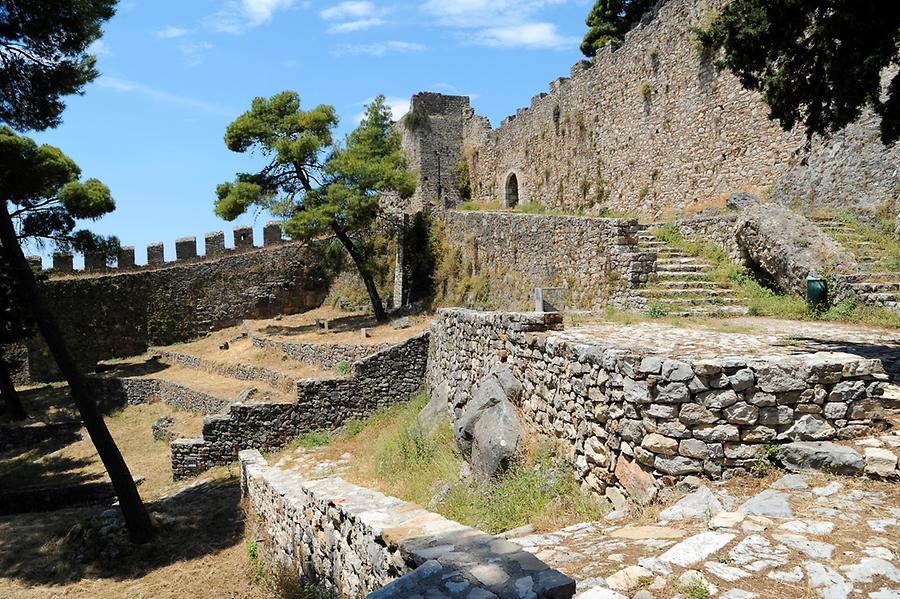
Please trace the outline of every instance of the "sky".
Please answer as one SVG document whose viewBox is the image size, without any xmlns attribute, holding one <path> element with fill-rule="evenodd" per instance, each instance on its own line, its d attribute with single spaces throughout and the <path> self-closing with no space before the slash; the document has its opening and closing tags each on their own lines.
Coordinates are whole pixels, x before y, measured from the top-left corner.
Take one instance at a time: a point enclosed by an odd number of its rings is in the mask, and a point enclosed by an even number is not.
<svg viewBox="0 0 900 599">
<path fill-rule="evenodd" d="M 521 107 L 582 58 L 578 49 L 590 0 L 427 0 L 423 2 L 264 0 L 121 0 L 101 39 L 92 46 L 101 74 L 81 95 L 68 98 L 62 126 L 33 136 L 40 142 L 58 146 L 81 166 L 84 178 L 97 177 L 109 186 L 117 203 L 116 212 L 84 225 L 98 233 L 118 236 L 123 244 L 136 246 L 137 263 L 146 263 L 146 243 L 164 241 L 167 259 L 174 259 L 174 242 L 177 237 L 196 236 L 201 254 L 204 233 L 224 229 L 230 247 L 232 225 L 254 225 L 258 244 L 267 214 L 248 214 L 229 224 L 213 215 L 215 185 L 262 166 L 262 157 L 231 153 L 222 142 L 226 125 L 248 108 L 252 99 L 286 90 L 299 92 L 304 109 L 320 104 L 333 104 L 342 118 L 337 132 L 341 137 L 356 125 L 366 103 L 379 94 L 387 96 L 397 119 L 407 110 L 409 97 L 420 90 L 469 95 L 477 112 L 490 118 L 494 126 Z"/>
</svg>

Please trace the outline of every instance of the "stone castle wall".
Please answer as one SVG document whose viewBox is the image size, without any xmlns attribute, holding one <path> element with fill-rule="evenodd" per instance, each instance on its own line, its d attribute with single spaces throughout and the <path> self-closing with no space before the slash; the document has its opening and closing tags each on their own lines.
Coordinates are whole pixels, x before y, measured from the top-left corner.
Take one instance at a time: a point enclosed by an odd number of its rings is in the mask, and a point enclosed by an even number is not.
<svg viewBox="0 0 900 599">
<path fill-rule="evenodd" d="M 565 446 L 585 486 L 598 493 L 615 483 L 625 486 L 628 495 L 636 492 L 629 481 L 649 479 L 649 474 L 679 476 L 702 473 L 715 479 L 734 471 L 747 471 L 764 455 L 768 445 L 796 441 L 847 439 L 879 429 L 883 416 L 882 393 L 886 377 L 879 361 L 838 354 L 803 354 L 786 358 L 740 357 L 694 360 L 642 353 L 631 346 L 628 339 L 609 340 L 563 332 L 560 314 L 522 313 L 490 313 L 459 309 L 440 310 L 432 328 L 427 380 L 429 389 L 448 397 L 448 411 L 458 417 L 471 398 L 474 384 L 503 361 L 523 385 L 525 399 L 519 407 L 528 427 L 553 436 Z"/>
<path fill-rule="evenodd" d="M 98 360 L 140 354 L 153 344 L 166 344 L 187 340 L 214 330 L 238 324 L 245 318 L 264 318 L 309 310 L 321 304 L 327 289 L 327 280 L 314 253 L 296 241 L 253 250 L 251 233 L 246 249 L 196 261 L 180 261 L 159 267 L 71 276 L 53 277 L 42 284 L 42 290 L 61 327 L 73 353 L 85 369 L 92 369 Z M 57 375 L 55 365 L 39 339 L 31 339 L 29 350 L 29 373 L 32 380 L 53 380 Z"/>
<path fill-rule="evenodd" d="M 826 141 L 815 139 L 808 150 L 803 130 L 784 131 L 768 117 L 769 109 L 757 94 L 746 91 L 729 71 L 716 69 L 713 57 L 697 48 L 691 28 L 703 26 L 724 0 L 670 0 L 661 3 L 627 34 L 623 44 L 603 47 L 594 62 L 582 61 L 572 67 L 570 76 L 551 81 L 548 93 L 540 93 L 494 130 L 486 118 L 475 114 L 463 97 L 444 101 L 465 113 L 461 156 L 468 161 L 473 199 L 509 205 L 507 183 L 516 176 L 518 203 L 533 202 L 568 211 L 583 210 L 596 213 L 606 209 L 659 215 L 721 202 L 723 194 L 737 190 L 771 191 L 778 200 L 859 206 L 872 211 L 881 203 L 896 198 L 900 183 L 896 166 L 900 161 L 900 145 L 888 150 L 879 141 L 877 120 L 868 116 Z M 417 153 L 412 161 L 423 179 L 435 176 L 434 166 Z M 455 148 L 458 136 L 455 131 L 447 138 L 446 149 Z M 427 141 L 438 146 L 437 128 Z"/>
<path fill-rule="evenodd" d="M 635 220 L 519 214 L 507 212 L 447 211 L 440 215 L 440 222 L 449 247 L 460 251 L 476 273 L 486 275 L 492 286 L 501 292 L 494 297 L 507 294 L 511 303 L 529 303 L 534 287 L 565 287 L 571 295 L 571 305 L 583 308 L 612 305 L 624 308 L 633 307 L 631 290 L 646 284 L 655 270 L 656 254 L 638 249 L 636 234 L 639 226 Z"/>
<path fill-rule="evenodd" d="M 307 480 L 295 472 L 282 471 L 270 466 L 257 450 L 240 451 L 242 493 L 256 517 L 255 537 L 260 555 L 272 569 L 284 569 L 291 575 L 314 580 L 337 598 L 407 599 L 413 597 L 457 598 L 526 597 L 537 599 L 563 599 L 574 596 L 575 582 L 516 545 L 426 511 L 419 506 L 336 478 Z"/>
<path fill-rule="evenodd" d="M 305 432 L 319 430 L 332 430 L 350 420 L 362 418 L 381 408 L 409 399 L 420 390 L 426 367 L 429 334 L 425 331 L 404 342 L 355 362 L 348 376 L 299 380 L 296 384 L 297 401 L 293 403 L 233 403 L 226 414 L 211 416 L 204 419 L 202 438 L 176 440 L 171 444 L 173 477 L 177 480 L 189 477 L 215 466 L 233 462 L 241 449 L 276 449 Z"/>
</svg>

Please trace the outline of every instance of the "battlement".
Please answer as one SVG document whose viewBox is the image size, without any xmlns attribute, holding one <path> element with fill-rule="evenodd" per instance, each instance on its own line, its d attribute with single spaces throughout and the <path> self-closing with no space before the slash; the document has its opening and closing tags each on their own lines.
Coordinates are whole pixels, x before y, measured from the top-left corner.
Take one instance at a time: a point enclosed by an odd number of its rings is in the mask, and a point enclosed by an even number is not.
<svg viewBox="0 0 900 599">
<path fill-rule="evenodd" d="M 134 246 L 121 246 L 115 264 L 110 264 L 102 254 L 86 253 L 84 257 L 84 267 L 81 271 L 74 268 L 74 256 L 69 253 L 58 253 L 53 255 L 51 276 L 55 275 L 60 276 L 85 275 L 112 272 L 121 272 L 154 269 L 173 265 L 211 260 L 224 256 L 282 244 L 288 241 L 283 236 L 280 222 L 270 221 L 263 228 L 263 246 L 255 246 L 253 227 L 245 225 L 233 227 L 233 248 L 226 248 L 224 231 L 209 232 L 203 237 L 204 253 L 199 255 L 197 237 L 191 236 L 178 238 L 175 242 L 175 261 L 166 261 L 164 242 L 149 243 L 146 248 L 146 265 L 137 265 L 136 260 L 136 251 Z M 40 257 L 33 256 L 28 258 L 34 266 L 41 266 Z"/>
</svg>

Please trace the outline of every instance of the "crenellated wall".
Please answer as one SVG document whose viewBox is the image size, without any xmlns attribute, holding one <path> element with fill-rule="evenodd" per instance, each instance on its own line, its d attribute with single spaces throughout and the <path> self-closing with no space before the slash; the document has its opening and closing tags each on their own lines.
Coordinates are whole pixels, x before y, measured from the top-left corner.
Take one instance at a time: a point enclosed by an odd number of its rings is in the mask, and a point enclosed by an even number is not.
<svg viewBox="0 0 900 599">
<path fill-rule="evenodd" d="M 252 229 L 246 228 L 239 249 L 201 258 L 187 258 L 174 262 L 140 268 L 53 276 L 41 286 L 72 350 L 85 368 L 92 370 L 98 360 L 141 354 L 151 345 L 163 345 L 187 340 L 218 329 L 235 325 L 248 318 L 268 318 L 280 314 L 293 314 L 320 306 L 327 291 L 328 279 L 321 269 L 315 249 L 296 242 L 287 242 L 260 248 L 252 248 Z M 55 365 L 38 338 L 29 341 L 28 370 L 31 379 L 37 381 L 53 380 L 57 375 Z"/>
<path fill-rule="evenodd" d="M 729 71 L 716 69 L 714 58 L 697 47 L 692 29 L 704 25 L 725 0 L 672 0 L 661 2 L 626 37 L 623 44 L 607 44 L 592 62 L 582 61 L 572 67 L 570 75 L 551 81 L 548 91 L 535 95 L 528 107 L 521 108 L 495 128 L 468 106 L 468 97 L 417 94 L 413 102 L 444 126 L 406 133 L 430 151 L 409 153 L 423 181 L 438 178 L 434 148 L 443 156 L 457 147 L 461 133 L 462 145 L 456 156 L 444 157 L 443 162 L 467 159 L 473 199 L 502 204 L 537 202 L 549 208 L 597 213 L 612 210 L 658 215 L 684 209 L 723 204 L 723 194 L 737 190 L 771 191 L 781 201 L 860 207 L 872 211 L 883 202 L 895 200 L 900 189 L 900 145 L 888 150 L 879 141 L 878 120 L 868 114 L 829 140 L 815 139 L 807 149 L 804 130 L 783 131 L 757 93 L 746 91 Z M 434 201 L 434 190 L 423 186 L 418 204 Z M 458 122 L 458 111 L 463 111 L 462 130 L 444 131 Z M 428 102 L 414 101 L 427 95 Z"/>
</svg>

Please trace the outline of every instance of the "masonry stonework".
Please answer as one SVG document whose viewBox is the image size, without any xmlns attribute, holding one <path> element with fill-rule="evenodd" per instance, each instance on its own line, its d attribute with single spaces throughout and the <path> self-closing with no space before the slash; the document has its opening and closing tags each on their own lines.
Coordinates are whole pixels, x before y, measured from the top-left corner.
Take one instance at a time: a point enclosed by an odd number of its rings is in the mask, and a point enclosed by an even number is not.
<svg viewBox="0 0 900 599">
<path fill-rule="evenodd" d="M 716 478 L 750 470 L 770 444 L 855 438 L 883 427 L 882 393 L 886 379 L 880 361 L 842 354 L 816 353 L 779 358 L 737 356 L 711 359 L 693 359 L 638 350 L 630 339 L 610 340 L 563 332 L 560 314 L 478 312 L 460 309 L 440 310 L 433 325 L 427 379 L 429 390 L 448 399 L 448 412 L 456 419 L 471 399 L 474 383 L 503 361 L 523 385 L 522 415 L 530 428 L 555 437 L 566 449 L 585 488 L 600 494 L 616 482 L 630 494 L 651 492 L 652 485 L 636 490 L 629 482 L 654 475 L 681 477 L 697 473 Z"/>
</svg>

